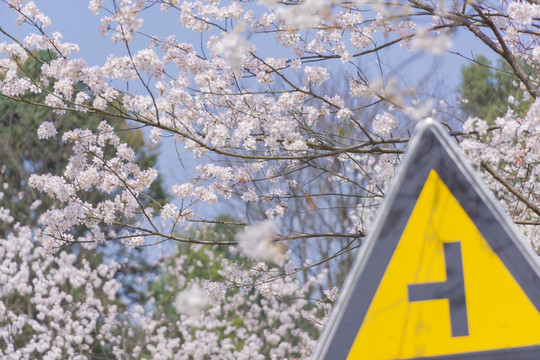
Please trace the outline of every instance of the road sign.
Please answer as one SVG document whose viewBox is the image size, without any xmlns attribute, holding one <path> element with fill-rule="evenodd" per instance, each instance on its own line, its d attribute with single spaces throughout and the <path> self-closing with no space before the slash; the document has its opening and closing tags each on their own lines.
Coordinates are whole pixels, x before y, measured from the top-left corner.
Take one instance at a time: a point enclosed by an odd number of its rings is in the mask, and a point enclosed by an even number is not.
<svg viewBox="0 0 540 360">
<path fill-rule="evenodd" d="M 347 359 L 376 360 L 405 359 L 473 359 L 478 360 L 525 359 L 540 360 L 540 262 L 528 244 L 521 240 L 512 222 L 500 208 L 492 194 L 484 186 L 441 126 L 430 119 L 421 123 L 370 233 L 344 286 L 314 354 L 314 359 Z"/>
</svg>

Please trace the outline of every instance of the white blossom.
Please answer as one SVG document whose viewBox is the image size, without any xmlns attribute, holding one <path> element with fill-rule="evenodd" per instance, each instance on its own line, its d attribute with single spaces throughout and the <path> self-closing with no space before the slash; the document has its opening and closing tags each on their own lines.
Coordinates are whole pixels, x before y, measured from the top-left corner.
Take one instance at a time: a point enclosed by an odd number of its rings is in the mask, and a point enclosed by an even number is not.
<svg viewBox="0 0 540 360">
<path fill-rule="evenodd" d="M 217 52 L 222 55 L 229 65 L 233 71 L 239 71 L 242 67 L 247 54 L 248 44 L 246 40 L 237 32 L 231 32 L 233 33 L 226 34 L 220 41 L 217 46 Z"/>
<path fill-rule="evenodd" d="M 373 122 L 373 130 L 375 134 L 382 135 L 389 135 L 392 130 L 398 125 L 397 119 L 389 113 L 385 113 L 381 115 L 379 113 L 375 118 Z"/>
<path fill-rule="evenodd" d="M 265 221 L 258 224 L 247 226 L 242 233 L 237 234 L 238 243 L 241 250 L 248 256 L 265 261 L 280 261 L 283 257 L 282 247 L 274 242 L 274 239 L 276 234 L 275 223 L 271 221 Z"/>
<path fill-rule="evenodd" d="M 57 134 L 57 130 L 53 123 L 51 122 L 46 121 L 41 124 L 38 129 L 37 134 L 39 139 L 46 139 L 54 136 Z"/>
<path fill-rule="evenodd" d="M 173 304 L 176 311 L 180 314 L 186 314 L 191 316 L 195 316 L 201 313 L 208 304 L 208 299 L 205 294 L 197 284 L 193 284 L 182 291 L 178 292 L 178 293 Z"/>
</svg>

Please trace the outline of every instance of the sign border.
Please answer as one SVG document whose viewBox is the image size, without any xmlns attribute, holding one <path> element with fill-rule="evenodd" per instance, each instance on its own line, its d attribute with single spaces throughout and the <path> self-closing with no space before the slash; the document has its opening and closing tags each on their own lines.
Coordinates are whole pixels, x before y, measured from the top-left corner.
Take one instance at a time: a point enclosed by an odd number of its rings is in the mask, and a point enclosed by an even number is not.
<svg viewBox="0 0 540 360">
<path fill-rule="evenodd" d="M 415 134 L 408 147 L 401 165 L 385 198 L 370 232 L 364 244 L 360 249 L 352 269 L 347 278 L 314 353 L 312 359 L 346 359 L 390 260 L 405 228 L 430 171 L 435 170 L 486 240 L 505 265 L 540 313 L 540 259 L 519 233 L 515 225 L 505 213 L 489 189 L 484 185 L 475 171 L 440 124 L 431 119 L 425 119 L 417 125 Z M 481 351 L 476 353 L 452 354 L 421 358 L 425 359 L 502 359 L 511 358 L 527 359 L 540 358 L 540 345 L 521 349 L 523 357 L 517 357 L 515 352 L 510 353 L 506 350 Z M 355 303 L 350 302 L 354 297 Z"/>
</svg>

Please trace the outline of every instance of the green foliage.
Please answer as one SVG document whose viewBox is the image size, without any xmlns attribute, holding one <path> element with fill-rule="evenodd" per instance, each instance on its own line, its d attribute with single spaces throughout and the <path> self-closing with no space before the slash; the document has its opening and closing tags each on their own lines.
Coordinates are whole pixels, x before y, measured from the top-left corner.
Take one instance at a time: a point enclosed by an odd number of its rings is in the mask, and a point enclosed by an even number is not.
<svg viewBox="0 0 540 360">
<path fill-rule="evenodd" d="M 468 116 L 477 117 L 487 121 L 491 125 L 497 117 L 503 116 L 509 108 L 517 112 L 518 116 L 523 116 L 526 111 L 530 106 L 531 100 L 526 97 L 525 92 L 516 85 L 517 79 L 512 70 L 505 60 L 501 58 L 497 60 L 497 67 L 493 68 L 491 62 L 485 57 L 480 55 L 476 58 L 476 62 L 461 68 L 462 80 L 459 89 L 460 97 L 468 101 L 462 103 L 461 107 Z M 508 97 L 513 96 L 518 105 L 509 104 Z M 521 65 L 526 68 L 524 64 Z"/>
</svg>

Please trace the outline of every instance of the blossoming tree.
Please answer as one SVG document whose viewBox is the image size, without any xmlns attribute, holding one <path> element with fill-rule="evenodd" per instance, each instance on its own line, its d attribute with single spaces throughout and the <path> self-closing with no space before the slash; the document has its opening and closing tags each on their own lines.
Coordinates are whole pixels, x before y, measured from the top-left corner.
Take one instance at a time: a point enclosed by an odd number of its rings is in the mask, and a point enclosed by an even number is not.
<svg viewBox="0 0 540 360">
<path fill-rule="evenodd" d="M 205 359 L 210 358 L 231 359 L 304 358 L 313 351 L 317 332 L 321 327 L 328 310 L 329 302 L 335 300 L 335 293 L 328 292 L 324 300 L 313 306 L 309 298 L 312 288 L 323 283 L 324 273 L 301 284 L 293 277 L 287 276 L 274 279 L 279 269 L 268 267 L 264 262 L 249 262 L 251 270 L 224 256 L 226 252 L 199 245 L 186 253 L 179 247 L 169 255 L 160 259 L 161 274 L 148 290 L 148 297 L 142 301 L 125 304 L 120 295 L 122 284 L 115 279 L 115 274 L 122 269 L 117 262 L 100 263 L 91 258 L 97 254 L 88 253 L 78 256 L 62 251 L 53 256 L 46 255 L 42 246 L 45 237 L 29 228 L 15 225 L 11 234 L 0 242 L 0 281 L 2 288 L 0 295 L 0 357 L 10 359 L 95 359 L 106 358 L 129 359 Z M 220 234 L 211 226 L 198 232 L 199 239 Z"/>
<path fill-rule="evenodd" d="M 263 282 L 277 281 L 302 269 L 328 274 L 327 287 L 339 282 L 340 263 L 350 262 L 351 252 L 361 244 L 392 177 L 416 120 L 430 115 L 443 122 L 536 249 L 540 248 L 539 205 L 540 112 L 539 87 L 540 49 L 537 38 L 540 3 L 503 1 L 466 2 L 398 1 L 338 1 L 320 0 L 286 1 L 153 0 L 89 1 L 89 10 L 101 19 L 100 31 L 116 45 L 116 51 L 101 64 L 91 66 L 77 55 L 80 46 L 63 41 L 62 34 L 50 30 L 52 21 L 32 1 L 2 0 L 4 8 L 14 12 L 27 35 L 19 37 L 0 26 L 5 41 L 0 44 L 0 95 L 60 113 L 75 112 L 98 114 L 104 119 L 96 131 L 75 128 L 58 135 L 58 125 L 44 120 L 37 133 L 41 139 L 54 139 L 73 145 L 73 155 L 62 175 L 35 174 L 28 180 L 31 186 L 62 204 L 43 213 L 41 237 L 45 253 L 54 254 L 67 244 L 84 243 L 88 250 L 103 243 L 118 241 L 130 248 L 170 240 L 194 246 L 236 246 L 248 257 L 275 263 L 281 271 L 260 270 L 269 276 Z M 449 98 L 443 99 L 427 92 L 425 79 L 413 78 L 386 63 L 387 59 L 418 53 L 436 56 L 452 52 L 469 55 L 468 44 L 502 58 L 520 96 L 508 98 L 508 107 L 493 122 L 478 118 L 460 119 Z M 166 203 L 149 200 L 148 189 L 159 174 L 155 168 L 142 168 L 134 163 L 136 152 L 118 138 L 111 123 L 123 121 L 147 128 L 150 140 L 157 143 L 172 137 L 180 150 L 178 168 L 188 158 L 196 165 L 185 181 L 172 186 L 173 201 Z M 182 235 L 192 223 L 212 223 L 199 204 L 217 205 L 226 202 L 245 204 L 229 226 L 248 226 L 234 238 L 212 238 Z M 175 13 L 182 30 L 164 37 L 144 33 L 145 14 L 157 8 L 164 13 Z M 41 62 L 39 75 L 24 73 L 24 65 L 38 50 L 51 52 L 50 60 Z M 200 43 L 182 42 L 182 31 L 199 34 Z M 520 104 L 530 104 L 524 116 L 513 111 Z M 44 102 L 32 102 L 31 93 L 44 93 Z M 468 36 L 467 43 L 453 44 L 457 36 Z M 96 202 L 88 199 L 91 192 L 104 194 Z M 196 295 L 201 289 L 194 284 L 185 289 Z M 288 256 L 301 261 L 289 266 Z M 206 261 L 222 261 L 210 254 Z M 338 78 L 341 86 L 331 86 Z"/>
</svg>

